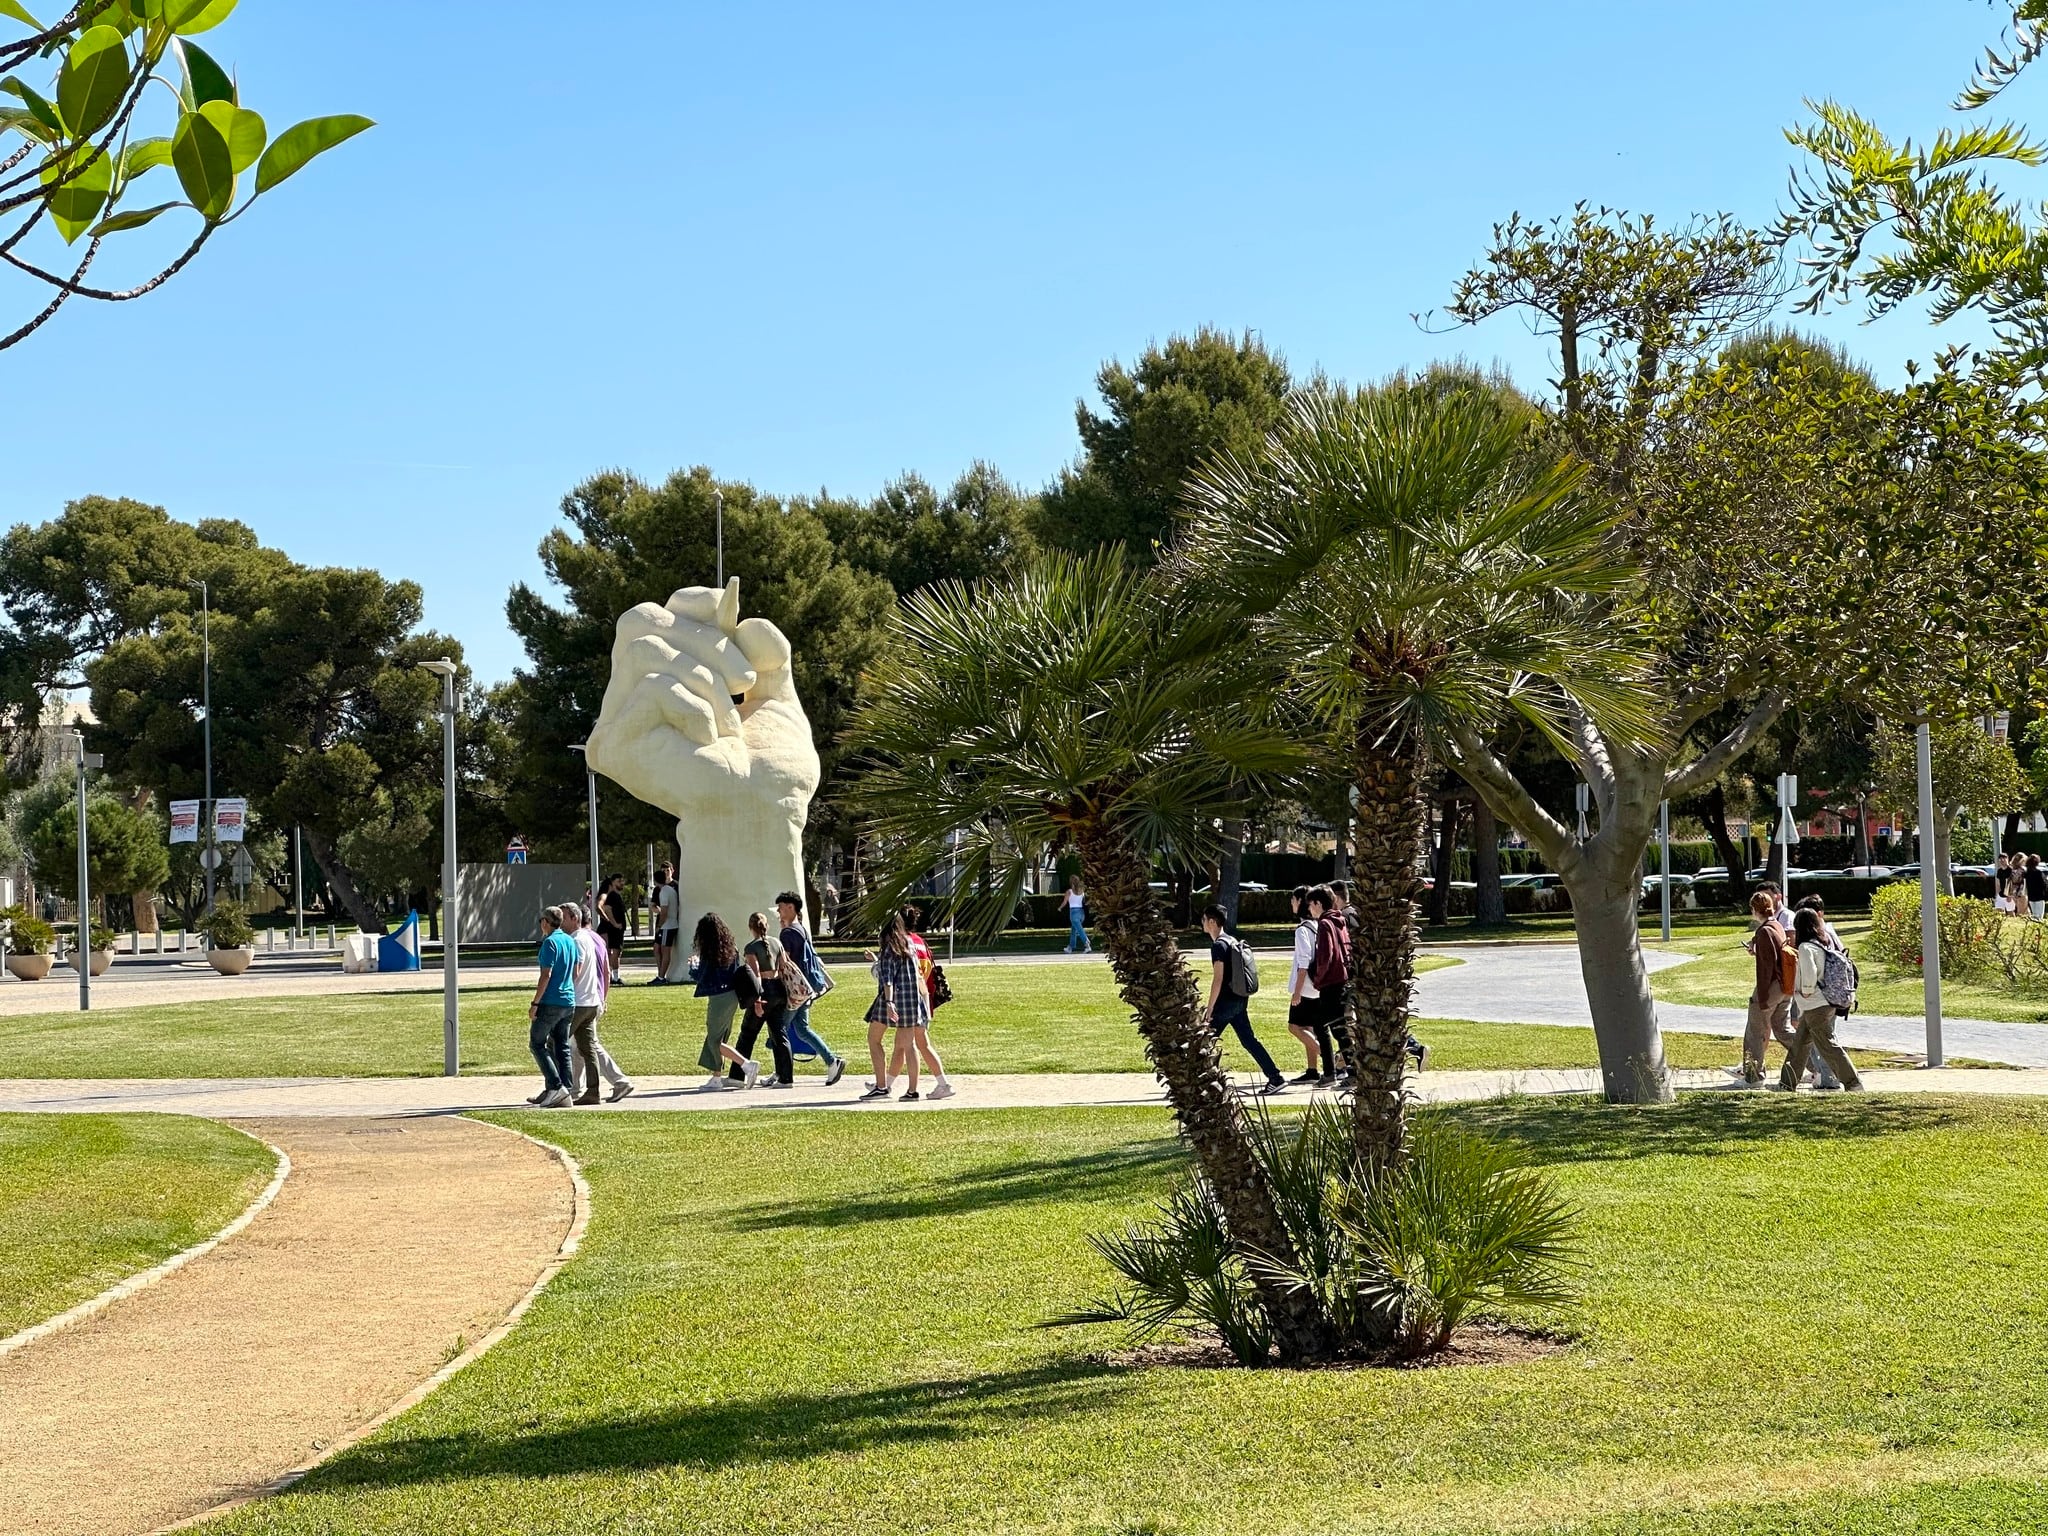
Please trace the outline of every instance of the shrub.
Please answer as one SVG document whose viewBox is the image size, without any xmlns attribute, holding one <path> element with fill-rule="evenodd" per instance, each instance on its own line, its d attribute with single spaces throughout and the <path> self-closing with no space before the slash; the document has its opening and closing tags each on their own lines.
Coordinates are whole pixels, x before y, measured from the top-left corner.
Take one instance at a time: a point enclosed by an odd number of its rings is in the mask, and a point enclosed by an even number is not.
<svg viewBox="0 0 2048 1536">
<path fill-rule="evenodd" d="M 1254 1148 L 1296 1253 L 1292 1266 L 1234 1248 L 1212 1197 L 1197 1176 L 1173 1192 L 1153 1220 L 1091 1241 L 1124 1282 L 1109 1297 L 1051 1321 L 1047 1326 L 1123 1321 L 1141 1338 L 1174 1324 L 1208 1331 L 1245 1364 L 1267 1364 L 1272 1345 L 1253 1282 L 1264 1277 L 1313 1292 L 1348 1354 L 1387 1348 L 1410 1358 L 1445 1349 L 1461 1324 L 1486 1311 L 1509 1307 L 1556 1307 L 1570 1301 L 1572 1213 L 1548 1178 L 1508 1146 L 1427 1111 L 1412 1117 L 1409 1154 L 1399 1166 L 1370 1179 L 1359 1176 L 1347 1109 L 1324 1101 L 1285 1123 L 1260 1112 L 1252 1122 Z"/>
<path fill-rule="evenodd" d="M 13 952 L 23 954 L 39 954 L 53 952 L 57 933 L 54 927 L 22 907 L 17 906 L 0 911 L 0 920 L 9 926 L 9 946 Z"/>
<path fill-rule="evenodd" d="M 1999 949 L 2004 920 L 1991 903 L 1975 897 L 1942 895 L 1937 898 L 1941 975 L 1959 980 L 1984 973 L 2001 964 Z M 1880 888 L 1873 897 L 1871 930 L 1866 941 L 1867 952 L 1890 965 L 1914 972 L 1922 970 L 1921 895 L 1918 883 L 1898 882 Z"/>
<path fill-rule="evenodd" d="M 92 949 L 96 952 L 110 950 L 115 947 L 116 935 L 112 929 L 99 923 L 91 923 L 89 935 Z"/>
<path fill-rule="evenodd" d="M 241 904 L 229 899 L 222 899 L 199 921 L 198 930 L 208 937 L 210 947 L 214 949 L 231 949 L 249 946 L 254 943 L 254 931 Z"/>
</svg>

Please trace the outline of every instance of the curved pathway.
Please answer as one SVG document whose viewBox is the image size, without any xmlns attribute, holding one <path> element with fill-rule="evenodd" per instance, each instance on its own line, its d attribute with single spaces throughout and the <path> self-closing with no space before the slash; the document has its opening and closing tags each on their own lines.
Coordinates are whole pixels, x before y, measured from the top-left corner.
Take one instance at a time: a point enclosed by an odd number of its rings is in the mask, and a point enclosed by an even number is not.
<svg viewBox="0 0 2048 1536">
<path fill-rule="evenodd" d="M 237 1236 L 132 1297 L 0 1360 L 0 1529 L 44 1536 L 111 1536 L 147 1532 L 273 1485 L 369 1425 L 506 1317 L 547 1271 L 570 1231 L 576 1199 L 571 1174 L 547 1149 L 497 1128 L 458 1118 L 393 1121 L 338 1118 L 243 1122 L 289 1155 L 293 1169 L 271 1206 Z"/>
<path fill-rule="evenodd" d="M 1590 1027 L 1591 1021 L 1575 945 L 1513 945 L 1431 946 L 1429 953 L 1454 956 L 1465 963 L 1425 973 L 1416 980 L 1415 1012 L 1423 1017 Z M 2048 1067 L 2048 1026 L 1946 1018 L 1942 1027 L 1946 1055 L 2030 1067 Z M 1856 1014 L 1839 1026 L 1838 1037 L 1844 1046 L 1920 1056 L 1925 1051 L 1925 1021 L 1920 1017 Z M 1659 1001 L 1655 1005 L 1663 1030 L 1739 1037 L 1746 1021 L 1742 1010 Z M 1649 949 L 1644 959 L 1652 972 L 1691 962 L 1693 956 Z"/>
</svg>

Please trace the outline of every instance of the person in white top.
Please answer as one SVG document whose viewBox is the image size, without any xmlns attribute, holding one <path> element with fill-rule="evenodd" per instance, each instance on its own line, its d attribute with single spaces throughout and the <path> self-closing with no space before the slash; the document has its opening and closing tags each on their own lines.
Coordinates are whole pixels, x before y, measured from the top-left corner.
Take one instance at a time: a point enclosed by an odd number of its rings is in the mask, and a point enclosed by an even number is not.
<svg viewBox="0 0 2048 1536">
<path fill-rule="evenodd" d="M 1308 975 L 1315 955 L 1316 923 L 1305 905 L 1309 887 L 1299 884 L 1290 895 L 1290 905 L 1298 923 L 1294 931 L 1289 989 L 1288 1031 L 1304 1048 L 1307 1063 L 1305 1071 L 1293 1080 L 1298 1084 L 1318 1081 L 1323 1075 L 1322 1053 L 1311 1017 L 1315 1010 L 1304 1006 L 1320 996 Z"/>
<path fill-rule="evenodd" d="M 1778 1083 L 1781 1090 L 1795 1092 L 1804 1074 L 1810 1050 L 1831 1068 L 1843 1090 L 1860 1091 L 1863 1086 L 1853 1063 L 1834 1039 L 1836 1010 L 1822 991 L 1822 981 L 1830 949 L 1825 940 L 1825 929 L 1820 914 L 1810 909 L 1801 909 L 1794 914 L 1794 930 L 1797 943 L 1797 969 L 1793 1000 L 1800 1019 Z"/>
<path fill-rule="evenodd" d="M 669 970 L 675 959 L 676 939 L 679 923 L 673 865 L 665 863 L 659 869 L 651 897 L 656 973 L 650 985 L 669 984 Z"/>
<path fill-rule="evenodd" d="M 576 903 L 562 905 L 563 929 L 577 946 L 577 959 L 571 977 L 573 999 L 571 1021 L 572 1060 L 571 1085 L 588 1084 L 573 1102 L 582 1105 L 599 1104 L 599 1074 L 613 1085 L 611 1101 L 616 1102 L 634 1091 L 634 1085 L 616 1065 L 597 1038 L 597 1020 L 605 1005 L 609 980 L 608 958 L 598 933 L 582 921 L 583 913 Z"/>
<path fill-rule="evenodd" d="M 1078 877 L 1069 880 L 1068 888 L 1063 898 L 1070 924 L 1070 937 L 1064 953 L 1092 952 L 1092 945 L 1086 932 L 1084 921 L 1085 897 Z"/>
</svg>

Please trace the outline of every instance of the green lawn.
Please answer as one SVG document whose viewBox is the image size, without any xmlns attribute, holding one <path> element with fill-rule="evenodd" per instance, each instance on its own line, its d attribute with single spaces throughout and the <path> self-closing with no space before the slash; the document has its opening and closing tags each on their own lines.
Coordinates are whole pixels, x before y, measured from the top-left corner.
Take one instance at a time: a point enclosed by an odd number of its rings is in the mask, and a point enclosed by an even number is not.
<svg viewBox="0 0 2048 1536">
<path fill-rule="evenodd" d="M 274 1173 L 274 1158 L 260 1142 L 214 1122 L 175 1116 L 0 1114 L 0 1338 L 53 1316 L 212 1234 L 242 1210 Z"/>
<path fill-rule="evenodd" d="M 1083 1238 L 1143 1209 L 1181 1165 L 1163 1114 L 1146 1111 L 1006 1112 L 925 1117 L 786 1115 L 507 1117 L 569 1146 L 592 1182 L 594 1217 L 582 1251 L 507 1341 L 397 1424 L 282 1495 L 222 1520 L 223 1533 L 571 1532 L 816 1533 L 1294 1533 L 1548 1530 L 1855 1533 L 2036 1528 L 2045 1503 L 2028 1477 L 2048 1453 L 2048 1318 L 2037 1258 L 2048 1239 L 2048 1105 L 2017 1101 L 1827 1100 L 1716 1096 L 1643 1112 L 1574 1101 L 1510 1101 L 1463 1112 L 1537 1147 L 1583 1215 L 1584 1300 L 1561 1323 L 1577 1342 L 1561 1356 L 1507 1366 L 1306 1374 L 1123 1368 L 1104 1360 L 1115 1330 L 1035 1331 L 1030 1324 L 1096 1291 L 1104 1275 Z"/>
<path fill-rule="evenodd" d="M 0 1038 L 20 1074 L 40 1077 L 176 1077 L 430 1075 L 441 1070 L 441 1001 L 438 992 L 410 992 L 248 1000 L 0 1018 Z M 950 1071 L 971 1072 L 1145 1071 L 1137 1033 L 1117 998 L 1106 966 L 1060 963 L 1038 966 L 961 964 L 950 972 L 957 1000 L 941 1012 L 933 1035 Z M 696 1070 L 703 1004 L 682 987 L 617 989 L 602 1029 L 606 1044 L 629 1073 L 686 1074 Z M 1427 1020 L 1416 1026 L 1439 1070 L 1594 1066 L 1598 1060 L 1590 1029 Z M 463 992 L 463 1065 L 467 1072 L 525 1074 L 533 1069 L 526 1045 L 526 988 L 502 987 Z M 827 1040 L 865 1068 L 864 973 L 849 970 L 815 1014 Z M 1253 1000 L 1255 1024 L 1279 1063 L 1292 1075 L 1306 1059 L 1284 1029 L 1285 995 L 1275 982 Z M 1673 1033 L 1665 1043 L 1674 1066 L 1732 1066 L 1740 1057 L 1733 1042 Z M 1233 1038 L 1225 1036 L 1225 1060 L 1236 1070 L 1251 1070 Z M 1448 957 L 1421 956 L 1418 970 L 1454 964 Z"/>
<path fill-rule="evenodd" d="M 1742 946 L 1749 935 L 1747 927 L 1720 936 L 1674 937 L 1673 949 L 1698 954 L 1703 958 L 1653 975 L 1652 988 L 1655 997 L 1675 1002 L 1737 1008 L 1744 1007 L 1754 982 L 1754 960 Z M 1923 981 L 1917 973 L 1903 974 L 1864 954 L 1863 942 L 1869 927 L 1868 920 L 1845 920 L 1835 925 L 1860 967 L 1859 1008 L 1865 1013 L 1919 1016 L 1924 1010 Z M 2048 1022 L 2048 998 L 2021 995 L 1989 983 L 1946 980 L 1943 986 L 1943 1010 L 1948 1016 L 2000 1022 Z"/>
</svg>

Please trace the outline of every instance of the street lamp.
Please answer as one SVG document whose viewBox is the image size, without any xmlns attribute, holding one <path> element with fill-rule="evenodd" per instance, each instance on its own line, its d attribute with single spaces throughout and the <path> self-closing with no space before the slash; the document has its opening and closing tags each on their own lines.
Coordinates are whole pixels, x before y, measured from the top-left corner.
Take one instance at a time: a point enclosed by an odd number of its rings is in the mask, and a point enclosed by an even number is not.
<svg viewBox="0 0 2048 1536">
<path fill-rule="evenodd" d="M 206 830 L 205 849 L 202 858 L 206 907 L 210 911 L 214 905 L 215 883 L 215 865 L 218 861 L 214 835 L 213 788 L 211 748 L 210 675 L 210 591 L 206 580 L 188 579 L 187 586 L 198 586 L 202 596 L 202 626 L 203 648 L 202 675 L 202 713 L 205 767 L 203 812 Z"/>
<path fill-rule="evenodd" d="M 444 1076 L 456 1076 L 459 1070 L 459 868 L 457 852 L 455 764 L 455 723 L 457 666 L 449 657 L 416 663 L 419 667 L 441 677 L 444 750 L 444 806 L 442 891 L 442 934 L 444 981 Z"/>
<path fill-rule="evenodd" d="M 1930 724 L 1924 719 L 1917 724 L 1915 739 L 1920 862 L 1923 992 L 1926 1038 L 1926 1065 L 1931 1068 L 1944 1066 L 1940 962 L 1940 933 L 1938 909 L 1939 875 L 1936 868 L 1937 837 L 1935 833 Z"/>
<path fill-rule="evenodd" d="M 594 910 L 601 884 L 598 820 L 598 794 L 596 770 L 590 766 L 587 754 L 587 743 L 570 744 L 570 750 L 583 754 L 586 768 L 589 876 L 589 893 L 592 911 L 585 918 L 594 922 Z"/>
<path fill-rule="evenodd" d="M 87 770 L 102 766 L 103 755 L 86 753 L 83 732 L 75 732 L 79 750 L 76 786 L 77 854 L 77 942 L 74 960 L 79 980 L 79 1011 L 89 1011 L 91 1006 L 91 956 L 87 787 Z"/>
</svg>

